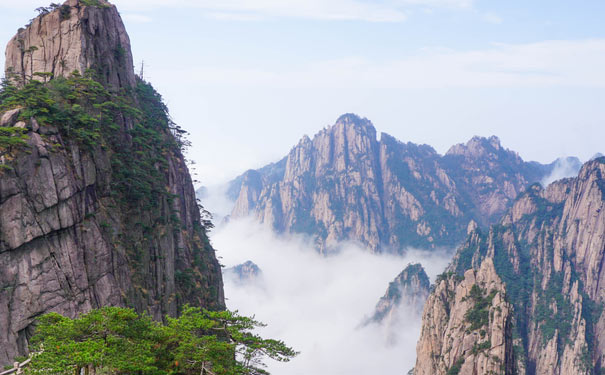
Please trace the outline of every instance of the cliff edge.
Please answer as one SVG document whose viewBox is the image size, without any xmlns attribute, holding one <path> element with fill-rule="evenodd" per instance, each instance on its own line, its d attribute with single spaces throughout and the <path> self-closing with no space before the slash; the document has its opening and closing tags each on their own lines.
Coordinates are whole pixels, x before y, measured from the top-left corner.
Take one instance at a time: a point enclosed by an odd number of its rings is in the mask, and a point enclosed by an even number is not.
<svg viewBox="0 0 605 375">
<path fill-rule="evenodd" d="M 182 154 L 184 144 L 159 95 L 150 84 L 135 77 L 128 37 L 116 8 L 103 1 L 72 1 L 44 11 L 8 43 L 6 69 L 18 82 L 5 83 L 0 92 L 0 277 L 0 364 L 10 363 L 15 356 L 25 354 L 36 316 L 52 311 L 73 317 L 90 309 L 108 305 L 131 307 L 160 319 L 167 314 L 176 315 L 183 303 L 221 310 L 224 304 L 221 270 L 200 215 L 190 175 Z"/>
</svg>

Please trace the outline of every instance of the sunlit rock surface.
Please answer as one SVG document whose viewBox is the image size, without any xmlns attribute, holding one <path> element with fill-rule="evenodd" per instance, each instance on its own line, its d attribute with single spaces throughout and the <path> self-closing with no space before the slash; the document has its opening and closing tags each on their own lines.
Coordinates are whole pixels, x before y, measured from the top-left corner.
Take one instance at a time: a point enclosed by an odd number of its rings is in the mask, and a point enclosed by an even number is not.
<svg viewBox="0 0 605 375">
<path fill-rule="evenodd" d="M 535 375 L 594 374 L 603 372 L 605 349 L 605 320 L 603 310 L 605 299 L 605 273 L 603 269 L 605 253 L 605 158 L 599 158 L 585 164 L 576 178 L 565 179 L 552 184 L 545 189 L 538 185 L 532 186 L 518 198 L 500 222 L 485 232 L 475 228 L 461 248 L 449 269 L 438 281 L 425 306 L 423 318 L 422 334 L 418 344 L 415 374 L 487 374 L 528 374 Z M 482 299 L 468 298 L 474 284 L 482 291 Z"/>
</svg>

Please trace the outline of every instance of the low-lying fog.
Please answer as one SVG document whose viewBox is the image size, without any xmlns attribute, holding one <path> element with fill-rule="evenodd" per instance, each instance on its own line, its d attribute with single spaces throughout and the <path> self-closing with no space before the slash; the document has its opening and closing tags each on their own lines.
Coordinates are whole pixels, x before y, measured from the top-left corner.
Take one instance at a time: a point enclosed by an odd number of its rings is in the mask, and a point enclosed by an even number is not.
<svg viewBox="0 0 605 375">
<path fill-rule="evenodd" d="M 373 312 L 376 303 L 385 292 L 388 285 L 410 262 L 421 262 L 431 279 L 443 271 L 451 256 L 445 251 L 429 253 L 411 250 L 404 256 L 374 255 L 354 245 L 345 245 L 339 254 L 326 257 L 319 254 L 302 237 L 294 236 L 290 237 L 276 236 L 272 231 L 250 219 L 230 221 L 213 230 L 211 239 L 222 264 L 228 268 L 252 259 L 262 270 L 262 278 L 250 285 L 243 285 L 227 276 L 224 281 L 228 308 L 246 315 L 252 315 L 269 325 L 261 331 L 264 336 L 281 339 L 302 353 L 289 363 L 267 362 L 269 371 L 275 375 L 405 374 L 415 364 L 415 347 L 420 331 L 420 315 L 402 310 L 398 323 L 387 332 L 387 328 L 373 324 L 360 329 L 360 323 Z"/>
</svg>

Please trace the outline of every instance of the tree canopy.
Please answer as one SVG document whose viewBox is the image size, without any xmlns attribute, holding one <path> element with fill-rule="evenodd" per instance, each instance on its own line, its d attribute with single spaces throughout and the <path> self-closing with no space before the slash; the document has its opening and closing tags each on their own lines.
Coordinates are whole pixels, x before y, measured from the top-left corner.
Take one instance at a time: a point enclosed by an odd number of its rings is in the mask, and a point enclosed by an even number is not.
<svg viewBox="0 0 605 375">
<path fill-rule="evenodd" d="M 263 338 L 253 332 L 255 328 L 265 326 L 253 318 L 241 316 L 235 312 L 225 311 L 211 311 L 185 306 L 180 317 L 176 318 L 167 317 L 165 323 L 154 322 L 148 315 L 140 314 L 131 309 L 112 307 L 97 309 L 73 319 L 52 312 L 41 317 L 30 347 L 34 354 L 27 373 L 34 374 L 72 375 L 81 371 L 110 374 L 133 374 L 148 375 L 161 374 L 254 375 L 267 374 L 264 362 L 266 358 L 286 362 L 298 354 L 282 341 Z"/>
</svg>

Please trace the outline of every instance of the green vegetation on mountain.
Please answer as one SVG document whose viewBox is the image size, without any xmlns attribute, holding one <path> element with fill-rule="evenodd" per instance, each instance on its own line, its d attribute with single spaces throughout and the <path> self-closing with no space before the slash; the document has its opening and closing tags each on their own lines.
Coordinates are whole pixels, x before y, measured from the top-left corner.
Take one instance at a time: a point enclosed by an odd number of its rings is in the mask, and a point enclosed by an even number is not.
<svg viewBox="0 0 605 375">
<path fill-rule="evenodd" d="M 216 312 L 185 306 L 179 318 L 167 317 L 164 324 L 153 321 L 149 316 L 137 314 L 134 310 L 115 307 L 107 307 L 91 311 L 75 319 L 71 319 L 55 313 L 46 314 L 40 318 L 36 333 L 32 340 L 32 362 L 26 373 L 35 374 L 79 374 L 83 369 L 87 374 L 92 370 L 98 374 L 134 374 L 145 375 L 162 374 L 187 375 L 191 374 L 238 375 L 268 374 L 263 361 L 268 358 L 285 363 L 298 354 L 279 340 L 265 339 L 254 333 L 253 329 L 264 326 L 259 321 L 228 311 Z"/>
<path fill-rule="evenodd" d="M 164 175 L 168 173 L 170 156 L 178 157 L 190 143 L 184 137 L 185 132 L 171 120 L 162 98 L 148 82 L 138 79 L 135 89 L 122 88 L 119 92 L 111 91 L 98 82 L 94 69 L 82 74 L 75 70 L 68 78 L 57 77 L 45 82 L 32 80 L 23 85 L 11 83 L 18 82 L 18 77 L 14 76 L 4 80 L 0 89 L 0 112 L 21 108 L 17 121 L 25 122 L 36 121 L 40 126 L 55 127 L 66 143 L 56 143 L 53 147 L 68 149 L 80 148 L 91 152 L 100 151 L 110 155 L 112 180 L 110 193 L 118 204 L 133 217 L 145 217 L 145 212 L 151 209 L 158 209 L 164 201 L 170 208 L 176 196 L 166 189 Z M 11 154 L 25 146 L 27 138 L 27 129 L 8 127 L 0 129 L 0 155 Z M 140 239 L 130 237 L 121 239 L 136 264 L 141 264 L 146 242 L 150 241 L 152 227 L 142 221 L 132 221 L 133 226 L 142 227 L 144 234 Z M 185 290 L 195 293 L 195 278 L 192 270 L 176 271 L 177 281 Z M 155 225 L 170 225 L 177 229 L 180 225 L 179 218 L 174 213 L 157 218 Z M 198 246 L 194 250 L 194 258 L 201 264 L 199 252 L 211 246 L 200 239 Z M 112 225 L 103 221 L 100 226 L 109 231 Z M 1 163 L 3 169 L 11 169 L 10 158 L 8 164 Z M 141 268 L 134 267 L 135 274 Z"/>
<path fill-rule="evenodd" d="M 486 291 L 481 288 L 476 284 L 474 284 L 469 293 L 469 297 L 474 304 L 471 309 L 466 312 L 465 317 L 466 321 L 470 324 L 469 331 L 473 331 L 488 325 L 489 321 L 489 309 L 493 299 L 498 292 L 494 290 L 487 295 Z"/>
<path fill-rule="evenodd" d="M 41 125 L 55 126 L 65 139 L 73 140 L 76 145 L 93 150 L 98 147 L 112 150 L 111 160 L 115 191 L 121 194 L 122 201 L 132 206 L 142 201 L 151 207 L 156 207 L 159 197 L 167 194 L 159 176 L 167 167 L 166 154 L 182 152 L 188 143 L 183 136 L 184 131 L 172 122 L 168 114 L 168 110 L 160 96 L 149 83 L 139 79 L 134 90 L 123 89 L 119 92 L 111 92 L 95 79 L 95 71 L 89 70 L 83 75 L 75 70 L 68 78 L 57 77 L 47 82 L 32 80 L 21 86 L 13 85 L 10 80 L 5 80 L 0 90 L 0 112 L 19 107 L 23 107 L 18 120 L 29 121 L 33 118 Z M 13 136 L 8 139 L 19 146 L 20 137 Z M 126 128 L 127 137 L 123 137 L 122 128 Z M 5 145 L 4 139 L 0 139 L 0 148 Z M 70 147 L 69 143 L 58 147 Z"/>
</svg>

